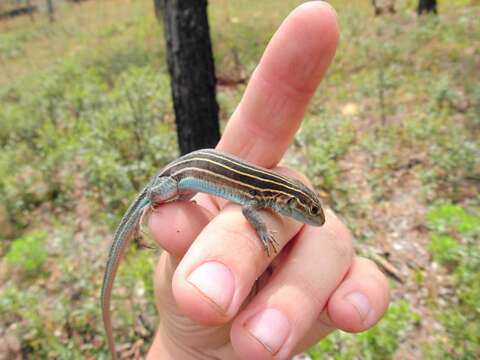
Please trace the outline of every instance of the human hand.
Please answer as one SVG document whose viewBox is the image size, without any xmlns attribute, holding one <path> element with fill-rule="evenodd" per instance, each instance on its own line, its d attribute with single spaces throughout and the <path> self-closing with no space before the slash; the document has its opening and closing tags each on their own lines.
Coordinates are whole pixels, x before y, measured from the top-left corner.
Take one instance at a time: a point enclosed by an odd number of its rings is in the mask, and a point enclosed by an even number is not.
<svg viewBox="0 0 480 360">
<path fill-rule="evenodd" d="M 371 261 L 354 255 L 350 232 L 330 210 L 326 210 L 326 221 L 323 227 L 308 226 L 270 212 L 261 212 L 270 228 L 275 232 L 282 251 L 274 257 L 267 257 L 254 230 L 244 217 L 239 206 L 205 194 L 198 194 L 193 202 L 178 202 L 163 205 L 150 215 L 149 224 L 154 237 L 164 249 L 155 273 L 155 289 L 161 322 L 147 359 L 286 359 L 314 344 L 336 329 L 354 332 L 363 331 L 371 327 L 383 316 L 389 301 L 387 280 Z M 299 126 L 308 103 L 333 58 L 338 41 L 338 28 L 335 13 L 325 2 L 310 2 L 300 6 L 290 14 L 273 37 L 252 77 L 242 100 L 232 117 L 217 148 L 262 166 L 308 182 L 300 175 L 288 169 L 276 168 Z"/>
</svg>

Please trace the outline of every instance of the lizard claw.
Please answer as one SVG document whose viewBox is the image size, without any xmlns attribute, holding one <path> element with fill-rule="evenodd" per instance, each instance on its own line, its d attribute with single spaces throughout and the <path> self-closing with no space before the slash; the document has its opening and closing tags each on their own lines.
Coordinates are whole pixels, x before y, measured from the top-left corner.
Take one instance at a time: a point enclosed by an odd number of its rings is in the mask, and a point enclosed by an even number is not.
<svg viewBox="0 0 480 360">
<path fill-rule="evenodd" d="M 274 254 L 278 253 L 278 249 L 280 246 L 276 239 L 275 240 L 274 234 L 277 232 L 273 231 L 268 231 L 264 233 L 262 233 L 260 237 L 265 251 L 268 257 L 269 255 L 270 257 L 270 247 L 273 251 L 273 255 Z"/>
</svg>

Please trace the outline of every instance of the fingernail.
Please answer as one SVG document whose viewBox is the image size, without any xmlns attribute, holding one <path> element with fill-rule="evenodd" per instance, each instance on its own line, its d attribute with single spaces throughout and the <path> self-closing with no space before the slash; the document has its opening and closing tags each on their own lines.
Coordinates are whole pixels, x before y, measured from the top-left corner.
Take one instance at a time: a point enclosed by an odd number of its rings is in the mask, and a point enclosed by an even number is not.
<svg viewBox="0 0 480 360">
<path fill-rule="evenodd" d="M 357 311 L 363 323 L 368 315 L 371 310 L 371 308 L 368 297 L 363 294 L 359 292 L 355 292 L 348 294 L 344 299 L 350 303 Z"/>
<path fill-rule="evenodd" d="M 290 324 L 288 319 L 281 311 L 274 309 L 267 309 L 251 317 L 245 324 L 245 328 L 249 331 L 251 335 L 259 341 L 270 353 L 275 354 L 286 340 L 290 331 Z"/>
<path fill-rule="evenodd" d="M 234 278 L 232 273 L 224 264 L 217 262 L 206 262 L 193 271 L 188 277 L 187 281 L 197 288 L 202 293 L 222 310 L 226 311 L 230 304 L 234 291 Z"/>
</svg>

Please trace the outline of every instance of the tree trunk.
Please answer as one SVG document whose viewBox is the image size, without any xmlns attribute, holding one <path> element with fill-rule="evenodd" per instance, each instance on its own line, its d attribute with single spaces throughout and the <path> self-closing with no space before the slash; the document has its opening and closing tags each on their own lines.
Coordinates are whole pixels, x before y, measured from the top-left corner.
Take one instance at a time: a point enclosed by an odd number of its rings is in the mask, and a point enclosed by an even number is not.
<svg viewBox="0 0 480 360">
<path fill-rule="evenodd" d="M 47 10 L 50 22 L 54 22 L 54 11 L 53 0 L 46 0 L 47 4 Z"/>
<path fill-rule="evenodd" d="M 420 15 L 425 12 L 428 13 L 432 12 L 435 14 L 437 14 L 437 1 L 435 0 L 419 0 L 417 11 L 418 15 Z"/>
<path fill-rule="evenodd" d="M 176 120 L 178 141 L 182 155 L 197 149 L 215 146 L 220 138 L 218 115 L 218 105 L 216 99 L 216 78 L 209 31 L 206 0 L 161 0 L 163 4 L 163 9 L 168 68 L 171 78 L 171 84 Z"/>
<path fill-rule="evenodd" d="M 26 0 L 26 5 L 29 10 L 28 12 L 30 19 L 32 23 L 35 22 L 35 19 L 33 14 L 36 9 L 36 7 L 34 10 L 34 8 L 31 4 L 30 0 Z"/>
<path fill-rule="evenodd" d="M 165 7 L 165 0 L 154 0 L 154 9 L 157 20 L 162 21 Z"/>
</svg>

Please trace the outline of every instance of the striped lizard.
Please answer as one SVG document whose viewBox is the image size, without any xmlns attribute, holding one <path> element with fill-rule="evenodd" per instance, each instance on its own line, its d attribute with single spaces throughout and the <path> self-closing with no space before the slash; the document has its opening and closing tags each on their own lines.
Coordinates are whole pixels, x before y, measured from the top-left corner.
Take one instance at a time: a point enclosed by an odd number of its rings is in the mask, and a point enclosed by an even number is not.
<svg viewBox="0 0 480 360">
<path fill-rule="evenodd" d="M 111 321 L 110 302 L 113 285 L 120 262 L 132 238 L 137 236 L 144 212 L 163 203 L 190 199 L 198 192 L 207 193 L 240 204 L 242 208 L 242 213 L 255 230 L 268 257 L 270 246 L 276 253 L 278 245 L 272 233 L 268 229 L 258 210 L 269 209 L 310 225 L 320 226 L 326 221 L 318 196 L 301 182 L 251 164 L 236 157 L 211 149 L 204 149 L 187 154 L 175 160 L 161 170 L 138 195 L 124 215 L 115 233 L 105 270 L 101 295 L 101 304 L 105 329 L 109 348 L 113 359 L 117 359 Z"/>
</svg>

